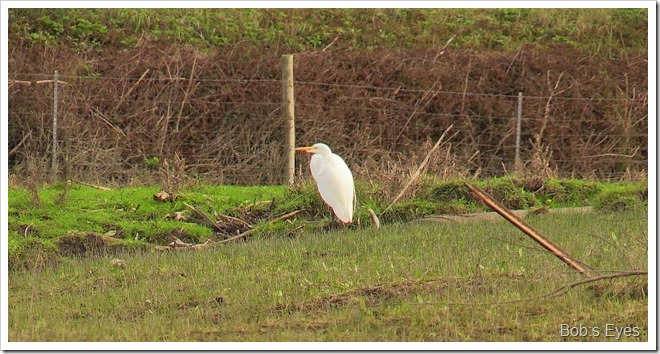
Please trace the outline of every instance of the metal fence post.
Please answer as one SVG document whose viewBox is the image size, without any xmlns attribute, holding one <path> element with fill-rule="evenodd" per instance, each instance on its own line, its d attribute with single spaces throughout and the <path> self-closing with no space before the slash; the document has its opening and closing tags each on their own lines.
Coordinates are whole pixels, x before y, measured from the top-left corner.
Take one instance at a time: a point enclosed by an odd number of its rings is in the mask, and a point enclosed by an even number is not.
<svg viewBox="0 0 660 354">
<path fill-rule="evenodd" d="M 523 93 L 519 91 L 518 96 L 518 100 L 516 122 L 516 134 L 515 153 L 515 157 L 514 166 L 515 174 L 520 174 L 521 170 L 520 152 L 521 136 L 521 129 L 522 107 L 522 103 Z"/>
<path fill-rule="evenodd" d="M 53 108 L 52 131 L 52 150 L 51 173 L 51 180 L 54 181 L 57 179 L 58 164 L 57 157 L 58 139 L 57 135 L 58 117 L 58 72 L 56 69 L 54 73 L 53 100 Z"/>
</svg>

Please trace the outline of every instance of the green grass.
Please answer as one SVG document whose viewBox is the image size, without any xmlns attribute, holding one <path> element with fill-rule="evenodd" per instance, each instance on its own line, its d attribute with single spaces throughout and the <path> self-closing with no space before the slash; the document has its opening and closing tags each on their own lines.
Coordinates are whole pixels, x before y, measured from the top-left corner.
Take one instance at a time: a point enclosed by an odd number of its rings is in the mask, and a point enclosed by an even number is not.
<svg viewBox="0 0 660 354">
<path fill-rule="evenodd" d="M 169 234 L 185 235 L 185 240 L 194 242 L 214 237 L 212 230 L 197 223 L 175 221 L 167 216 L 187 209 L 183 206 L 184 202 L 191 204 L 210 215 L 214 212 L 223 213 L 230 207 L 283 197 L 285 188 L 276 186 L 265 187 L 207 186 L 197 186 L 181 194 L 176 202 L 158 202 L 152 198 L 160 189 L 156 187 L 134 187 L 120 188 L 109 191 L 100 190 L 85 186 L 58 184 L 39 190 L 39 204 L 35 203 L 32 193 L 26 189 L 10 187 L 8 197 L 11 201 L 8 214 L 9 218 L 9 257 L 11 266 L 45 265 L 56 258 L 56 240 L 68 236 L 82 236 L 92 232 L 124 239 L 129 246 L 150 243 L 164 244 Z M 28 254 L 37 251 L 41 257 L 33 257 Z"/>
<path fill-rule="evenodd" d="M 140 40 L 165 41 L 178 45 L 193 45 L 201 49 L 231 45 L 244 41 L 258 42 L 292 51 L 315 50 L 324 48 L 332 43 L 335 47 L 374 48 L 396 48 L 443 47 L 452 36 L 452 47 L 479 50 L 497 50 L 514 51 L 525 45 L 532 45 L 540 48 L 557 45 L 570 46 L 600 55 L 613 56 L 646 50 L 647 10 L 643 9 L 11 9 L 10 14 L 10 39 L 45 45 L 70 44 L 81 50 L 100 49 L 111 47 L 132 47 Z"/>
<path fill-rule="evenodd" d="M 331 232 L 305 231 L 292 238 L 281 235 L 265 236 L 207 251 L 161 254 L 137 252 L 124 254 L 125 268 L 112 267 L 109 257 L 64 260 L 57 266 L 39 270 L 13 271 L 9 280 L 8 341 L 616 341 L 610 336 L 561 338 L 558 331 L 562 323 L 602 328 L 607 324 L 636 327 L 641 335 L 622 338 L 618 341 L 647 341 L 647 298 L 643 295 L 646 278 L 630 277 L 575 288 L 561 296 L 540 300 L 535 298 L 581 277 L 553 256 L 531 248 L 533 244 L 522 233 L 504 221 L 481 221 L 461 224 L 433 222 L 395 223 L 378 230 L 369 228 L 340 230 Z M 615 270 L 647 269 L 647 210 L 643 206 L 614 213 L 547 214 L 535 216 L 528 221 L 566 249 L 571 255 L 604 272 Z M 125 205 L 136 202 L 126 196 Z"/>
<path fill-rule="evenodd" d="M 143 248 L 146 244 L 166 245 L 169 236 L 174 235 L 186 242 L 199 243 L 222 238 L 210 228 L 197 222 L 173 220 L 172 216 L 177 212 L 185 211 L 188 218 L 194 216 L 183 204 L 192 205 L 212 217 L 214 213 L 227 214 L 262 226 L 259 233 L 265 235 L 277 235 L 314 229 L 325 229 L 331 218 L 330 211 L 321 199 L 312 181 L 290 188 L 282 186 L 212 186 L 198 185 L 182 190 L 175 202 L 156 202 L 153 197 L 160 189 L 156 187 L 127 187 L 106 191 L 80 185 L 55 184 L 38 190 L 38 203 L 30 190 L 19 188 L 9 188 L 9 269 L 46 266 L 57 262 L 61 253 L 71 253 L 61 249 L 65 238 L 82 238 L 91 233 L 113 237 L 122 240 L 115 245 L 125 248 Z M 496 178 L 488 180 L 470 182 L 483 188 L 506 206 L 513 209 L 594 205 L 601 210 L 619 210 L 646 205 L 646 183 L 604 183 L 575 180 L 523 180 L 512 178 Z M 390 200 L 384 197 L 380 185 L 357 182 L 358 207 L 355 214 L 357 228 L 371 227 L 368 209 L 374 210 L 384 224 L 412 220 L 433 214 L 461 214 L 488 210 L 460 180 L 448 181 L 426 178 L 418 188 L 413 198 L 403 199 L 387 210 Z M 263 222 L 296 210 L 304 211 L 296 219 L 267 226 Z"/>
</svg>

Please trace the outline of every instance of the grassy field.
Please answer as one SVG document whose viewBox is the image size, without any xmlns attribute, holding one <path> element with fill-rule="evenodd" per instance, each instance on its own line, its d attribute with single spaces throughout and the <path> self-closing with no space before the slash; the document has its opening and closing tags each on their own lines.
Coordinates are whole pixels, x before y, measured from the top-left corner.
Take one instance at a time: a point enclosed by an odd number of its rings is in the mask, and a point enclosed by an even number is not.
<svg viewBox="0 0 660 354">
<path fill-rule="evenodd" d="M 245 220 L 260 228 L 260 235 L 298 234 L 303 230 L 330 229 L 330 213 L 318 194 L 313 183 L 308 182 L 291 188 L 280 186 L 214 186 L 194 184 L 179 191 L 174 202 L 156 202 L 153 197 L 161 189 L 157 186 L 126 187 L 102 190 L 74 183 L 57 183 L 39 189 L 18 187 L 9 189 L 9 236 L 8 241 L 10 269 L 44 267 L 56 263 L 63 255 L 80 254 L 86 246 L 82 240 L 91 234 L 112 238 L 114 245 L 124 249 L 141 249 L 150 245 L 165 245 L 173 235 L 186 242 L 218 241 L 242 231 L 232 228 L 222 235 L 201 222 L 185 205 L 192 205 L 214 219 L 214 214 L 225 214 Z M 604 183 L 565 179 L 551 180 L 522 180 L 507 178 L 494 178 L 486 180 L 470 182 L 485 189 L 510 209 L 524 209 L 593 206 L 601 210 L 617 210 L 645 204 L 646 183 Z M 383 223 L 404 222 L 435 214 L 462 214 L 489 210 L 473 196 L 462 180 L 446 181 L 428 177 L 414 189 L 414 198 L 407 197 L 385 210 L 398 191 L 391 191 L 379 184 L 358 182 L 357 193 L 359 203 L 355 221 L 363 227 L 370 227 L 368 209 L 374 209 Z M 304 211 L 293 219 L 267 226 L 267 221 L 297 210 Z M 177 213 L 182 213 L 186 220 L 176 220 Z"/>
<path fill-rule="evenodd" d="M 156 41 L 163 40 L 182 45 L 193 45 L 199 48 L 231 45 L 244 41 L 264 42 L 269 45 L 289 47 L 291 51 L 318 50 L 330 45 L 365 49 L 392 48 L 443 47 L 451 36 L 455 37 L 451 47 L 479 50 L 515 50 L 524 44 L 532 44 L 541 48 L 556 45 L 565 45 L 606 56 L 645 50 L 647 9 L 514 9 L 15 9 L 10 12 L 10 40 L 18 40 L 30 43 L 52 45 L 63 43 L 82 50 L 94 50 L 109 47 L 132 47 L 145 38 Z"/>
<path fill-rule="evenodd" d="M 500 220 L 460 224 L 444 223 L 409 223 L 389 225 L 383 229 L 342 230 L 330 232 L 307 232 L 295 237 L 262 238 L 207 251 L 158 255 L 148 253 L 124 254 L 125 268 L 112 266 L 110 256 L 93 259 L 70 259 L 48 270 L 13 272 L 9 284 L 9 341 L 576 341 L 616 341 L 604 333 L 606 324 L 638 328 L 638 335 L 619 338 L 618 341 L 647 341 L 647 316 L 646 279 L 638 276 L 578 287 L 556 298 L 537 298 L 582 277 L 547 253 L 539 251 L 517 230 Z M 546 214 L 534 217 L 530 222 L 560 244 L 571 254 L 604 273 L 616 270 L 647 269 L 647 220 L 645 208 L 619 213 Z M 600 327 L 600 336 L 560 337 L 560 324 Z"/>
<path fill-rule="evenodd" d="M 345 229 L 306 227 L 290 232 L 297 225 L 311 226 L 319 216 L 309 215 L 284 222 L 243 242 L 232 243 L 206 250 L 159 253 L 145 247 L 125 248 L 122 253 L 88 257 L 61 257 L 49 266 L 17 268 L 9 274 L 9 341 L 648 341 L 646 277 L 627 277 L 581 285 L 559 295 L 542 297 L 567 284 L 584 278 L 537 246 L 519 231 L 504 221 L 451 222 L 391 220 L 379 231 L 366 225 Z M 155 236 L 164 230 L 185 228 L 189 234 L 209 235 L 202 225 L 163 220 L 162 216 L 180 209 L 180 203 L 157 203 L 151 197 L 158 189 L 138 188 L 103 191 L 81 186 L 71 187 L 63 198 L 63 185 L 39 191 L 40 207 L 36 207 L 29 190 L 10 189 L 10 245 L 26 250 L 20 238 L 56 243 L 56 234 L 73 227 L 82 232 L 108 232 L 140 246 L 152 235 L 152 242 L 165 242 Z M 564 247 L 573 256 L 604 274 L 625 270 L 647 270 L 648 211 L 643 203 L 626 203 L 634 186 L 591 186 L 584 198 L 617 207 L 582 213 L 551 213 L 529 216 L 528 222 Z M 317 203 L 305 185 L 299 195 L 280 187 L 195 187 L 180 198 L 207 211 L 229 211 L 227 207 L 271 198 L 279 215 L 288 209 Z M 561 324 L 591 328 L 587 336 L 561 337 Z M 17 229 L 29 216 L 35 233 L 23 238 Z M 609 336 L 612 326 L 629 328 L 629 336 Z M 437 186 L 418 192 L 426 197 L 448 189 Z M 368 197 L 364 202 L 377 209 L 378 203 Z M 122 258 L 124 266 L 113 264 L 114 257 Z M 35 253 L 20 253 L 14 257 L 34 257 Z M 627 197 L 610 197 L 615 191 Z M 547 202 L 548 194 L 536 196 Z M 499 181 L 485 181 L 484 187 Z M 131 214 L 137 221 L 128 224 Z M 114 224 L 103 229 L 109 219 Z"/>
</svg>

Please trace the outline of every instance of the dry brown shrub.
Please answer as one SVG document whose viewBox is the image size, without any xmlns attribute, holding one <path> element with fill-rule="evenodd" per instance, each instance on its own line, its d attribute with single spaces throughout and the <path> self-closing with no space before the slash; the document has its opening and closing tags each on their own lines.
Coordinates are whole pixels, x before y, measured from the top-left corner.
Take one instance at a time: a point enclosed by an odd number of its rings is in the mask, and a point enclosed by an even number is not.
<svg viewBox="0 0 660 354">
<path fill-rule="evenodd" d="M 513 170 L 515 143 L 515 113 L 518 91 L 524 92 L 521 157 L 533 170 L 565 176 L 607 178 L 647 169 L 647 77 L 645 57 L 596 58 L 560 46 L 546 51 L 523 47 L 516 53 L 475 53 L 467 51 L 434 49 L 361 51 L 336 45 L 326 52 L 297 53 L 294 60 L 296 103 L 296 139 L 300 146 L 322 141 L 344 157 L 359 177 L 387 179 L 398 186 L 425 154 L 425 146 L 437 140 L 447 126 L 453 125 L 457 133 L 429 164 L 428 172 L 446 176 L 494 176 Z M 262 184 L 279 183 L 284 180 L 285 133 L 281 110 L 280 56 L 285 53 L 245 42 L 207 53 L 143 40 L 132 49 L 73 55 L 66 48 L 16 47 L 10 53 L 10 79 L 48 79 L 56 68 L 67 85 L 61 85 L 60 114 L 60 176 L 92 182 L 137 183 L 155 178 L 144 162 L 151 158 L 165 159 L 179 153 L 186 163 L 186 172 L 215 183 Z M 49 159 L 51 141 L 52 87 L 43 85 L 13 86 L 9 89 L 9 149 L 17 146 L 29 134 L 31 143 L 19 146 L 9 160 L 12 172 L 27 163 L 29 155 Z M 563 73 L 556 91 L 563 91 L 548 104 L 548 77 L 554 78 Z M 534 148 L 534 135 L 543 129 L 542 148 Z"/>
</svg>

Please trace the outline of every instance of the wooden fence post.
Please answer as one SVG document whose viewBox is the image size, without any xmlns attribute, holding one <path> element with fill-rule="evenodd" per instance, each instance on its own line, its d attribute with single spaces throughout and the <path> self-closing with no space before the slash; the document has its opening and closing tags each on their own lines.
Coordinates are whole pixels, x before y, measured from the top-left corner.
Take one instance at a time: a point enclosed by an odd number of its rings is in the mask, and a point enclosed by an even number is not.
<svg viewBox="0 0 660 354">
<path fill-rule="evenodd" d="M 291 185 L 294 183 L 295 167 L 295 110 L 293 67 L 293 55 L 283 55 L 281 59 L 282 81 L 282 105 L 283 117 L 286 122 L 286 146 L 287 166 L 284 183 Z"/>
</svg>

